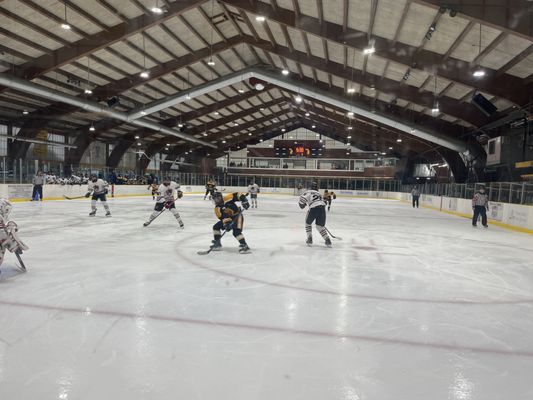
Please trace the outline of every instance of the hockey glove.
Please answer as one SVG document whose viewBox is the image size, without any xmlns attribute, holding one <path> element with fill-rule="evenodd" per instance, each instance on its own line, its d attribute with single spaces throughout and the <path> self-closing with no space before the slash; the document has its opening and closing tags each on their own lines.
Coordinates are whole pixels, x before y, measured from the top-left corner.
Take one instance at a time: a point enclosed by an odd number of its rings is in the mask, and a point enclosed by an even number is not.
<svg viewBox="0 0 533 400">
<path fill-rule="evenodd" d="M 248 201 L 246 200 L 241 202 L 242 206 L 245 210 L 249 209 L 250 205 Z"/>
<path fill-rule="evenodd" d="M 89 195 L 92 193 L 88 192 L 85 194 L 86 199 L 87 198 L 91 196 Z"/>
<path fill-rule="evenodd" d="M 222 221 L 224 225 L 224 230 L 228 231 L 231 230 L 232 226 L 232 218 L 224 218 Z"/>
<path fill-rule="evenodd" d="M 335 194 L 333 195 L 333 199 L 336 199 L 337 198 Z"/>
<path fill-rule="evenodd" d="M 183 196 L 183 192 L 179 190 L 178 189 L 177 194 L 178 199 L 181 199 Z"/>
</svg>

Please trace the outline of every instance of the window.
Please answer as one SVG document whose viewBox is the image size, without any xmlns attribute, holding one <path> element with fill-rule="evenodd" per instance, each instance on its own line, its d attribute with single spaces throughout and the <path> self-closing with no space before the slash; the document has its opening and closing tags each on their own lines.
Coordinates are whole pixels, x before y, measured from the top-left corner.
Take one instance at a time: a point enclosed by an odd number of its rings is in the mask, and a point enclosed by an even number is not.
<svg viewBox="0 0 533 400">
<path fill-rule="evenodd" d="M 490 155 L 495 154 L 496 140 L 492 140 L 488 142 L 489 152 Z"/>
</svg>

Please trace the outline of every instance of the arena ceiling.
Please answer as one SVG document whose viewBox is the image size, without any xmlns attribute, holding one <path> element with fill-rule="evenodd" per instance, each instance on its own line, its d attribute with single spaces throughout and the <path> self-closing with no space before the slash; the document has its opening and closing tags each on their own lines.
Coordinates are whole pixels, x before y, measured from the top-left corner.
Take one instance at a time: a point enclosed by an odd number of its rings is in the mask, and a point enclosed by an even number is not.
<svg viewBox="0 0 533 400">
<path fill-rule="evenodd" d="M 533 2 L 525 0 L 471 0 L 467 1 L 401 0 L 105 0 L 0 0 L 0 74 L 30 81 L 54 91 L 107 106 L 107 101 L 116 96 L 120 101 L 112 109 L 126 114 L 180 93 L 187 93 L 202 85 L 252 67 L 280 75 L 297 86 L 312 87 L 391 120 L 466 142 L 472 131 L 516 109 L 529 106 L 533 96 Z M 143 120 L 183 133 L 178 138 L 75 106 L 12 88 L 0 87 L 0 118 L 21 128 L 20 137 L 32 138 L 43 128 L 66 135 L 77 148 L 68 152 L 68 162 L 76 164 L 91 141 L 96 139 L 115 144 L 108 165 L 115 166 L 128 148 L 141 146 L 148 155 L 163 152 L 171 157 L 190 152 L 213 157 L 222 154 L 225 150 L 279 135 L 282 128 L 308 127 L 363 149 L 401 156 L 422 155 L 428 159 L 439 159 L 447 150 L 433 142 L 360 115 L 348 116 L 345 109 L 267 82 L 259 92 L 247 80 L 222 87 L 143 116 Z M 498 114 L 490 119 L 470 103 L 473 94 L 481 93 L 498 107 Z M 24 157 L 29 144 L 16 141 L 13 156 Z M 188 141 L 191 136 L 211 146 Z M 473 76 L 480 69 L 485 76 Z"/>
</svg>

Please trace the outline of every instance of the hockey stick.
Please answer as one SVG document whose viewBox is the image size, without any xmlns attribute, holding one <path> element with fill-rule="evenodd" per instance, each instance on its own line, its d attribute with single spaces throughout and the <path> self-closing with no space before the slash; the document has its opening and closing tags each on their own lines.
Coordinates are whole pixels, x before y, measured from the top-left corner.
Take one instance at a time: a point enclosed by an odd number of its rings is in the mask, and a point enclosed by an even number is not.
<svg viewBox="0 0 533 400">
<path fill-rule="evenodd" d="M 148 226 L 157 218 L 165 211 L 165 207 L 163 210 L 158 213 L 160 214 L 157 214 L 151 221 L 150 220 L 148 225 L 142 225 L 146 227 L 147 226 Z"/>
<path fill-rule="evenodd" d="M 28 272 L 27 271 L 26 267 L 20 256 L 22 253 L 21 251 L 16 251 L 15 254 L 18 260 L 20 269 L 24 272 Z"/>
<path fill-rule="evenodd" d="M 228 232 L 233 229 L 233 227 L 237 219 L 235 219 L 235 220 L 231 222 L 227 229 L 223 232 L 219 239 L 219 240 Z M 209 249 L 206 251 L 198 251 L 197 254 L 200 255 L 206 255 L 208 254 L 214 249 L 214 245 L 211 245 Z M 238 217 L 240 215 L 242 215 L 242 211 L 235 215 L 235 217 Z"/>
<path fill-rule="evenodd" d="M 71 200 L 84 198 L 86 197 L 85 195 L 83 196 L 69 197 L 65 195 L 63 197 L 68 200 Z"/>
<path fill-rule="evenodd" d="M 342 237 L 335 236 L 330 232 L 328 228 L 325 227 L 325 229 L 330 236 L 335 239 L 339 240 L 343 240 Z"/>
</svg>

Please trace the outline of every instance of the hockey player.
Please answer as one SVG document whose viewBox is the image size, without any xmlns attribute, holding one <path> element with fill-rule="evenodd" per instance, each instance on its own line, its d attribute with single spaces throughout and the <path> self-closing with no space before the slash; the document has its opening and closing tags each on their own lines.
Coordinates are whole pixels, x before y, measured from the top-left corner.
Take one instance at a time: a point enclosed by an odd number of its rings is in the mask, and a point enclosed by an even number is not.
<svg viewBox="0 0 533 400">
<path fill-rule="evenodd" d="M 151 190 L 152 195 L 152 199 L 155 200 L 158 191 L 158 187 L 157 183 L 153 183 L 148 186 L 147 190 Z"/>
<path fill-rule="evenodd" d="M 304 192 L 299 198 L 299 208 L 304 209 L 307 205 L 309 209 L 306 216 L 305 227 L 307 238 L 306 242 L 309 246 L 313 244 L 312 235 L 312 223 L 315 222 L 316 228 L 324 239 L 326 246 L 331 247 L 331 241 L 325 227 L 326 221 L 326 215 L 325 204 L 320 193 L 318 191 L 318 187 L 317 183 L 313 182 L 310 189 Z"/>
<path fill-rule="evenodd" d="M 208 194 L 212 200 L 213 194 L 216 190 L 216 183 L 214 180 L 210 179 L 206 184 L 205 186 L 206 190 L 204 197 L 204 201 L 207 197 Z"/>
<path fill-rule="evenodd" d="M 477 227 L 477 222 L 480 215 L 482 219 L 482 223 L 485 228 L 488 228 L 487 217 L 486 213 L 489 209 L 489 205 L 488 196 L 485 191 L 485 186 L 481 185 L 479 189 L 475 194 L 472 200 L 473 215 L 472 222 L 473 227 Z"/>
<path fill-rule="evenodd" d="M 250 207 L 250 205 L 244 193 L 231 193 L 224 196 L 219 192 L 214 192 L 212 196 L 215 204 L 215 214 L 219 220 L 213 227 L 214 240 L 212 242 L 212 250 L 217 251 L 222 247 L 221 242 L 221 230 L 224 229 L 233 231 L 233 235 L 239 242 L 239 253 L 247 253 L 250 249 L 248 246 L 242 233 L 243 227 L 243 217 L 241 208 L 235 203 L 240 202 L 243 208 L 246 210 Z"/>
<path fill-rule="evenodd" d="M 260 189 L 258 185 L 253 181 L 251 181 L 249 186 L 248 187 L 248 194 L 250 194 L 251 200 L 251 207 L 253 208 L 257 208 L 257 195 L 260 191 Z"/>
<path fill-rule="evenodd" d="M 12 221 L 9 221 L 9 217 L 12 207 L 11 203 L 8 200 L 0 199 L 0 266 L 2 263 L 6 249 L 18 255 L 22 254 L 23 251 L 28 250 L 28 247 L 18 238 L 18 228 L 16 223 Z M 25 270 L 24 264 L 20 266 Z"/>
<path fill-rule="evenodd" d="M 330 211 L 331 206 L 333 198 L 334 199 L 336 199 L 336 195 L 333 191 L 329 192 L 326 188 L 324 192 L 323 198 L 325 202 L 328 206 L 328 211 Z"/>
<path fill-rule="evenodd" d="M 96 204 L 97 200 L 101 201 L 106 211 L 106 217 L 111 217 L 110 209 L 107 203 L 106 196 L 108 189 L 109 184 L 105 181 L 98 178 L 94 173 L 90 177 L 88 184 L 88 191 L 85 196 L 86 198 L 90 197 L 92 192 L 91 206 L 92 210 L 88 216 L 95 216 L 97 211 Z"/>
<path fill-rule="evenodd" d="M 150 216 L 148 221 L 143 224 L 144 227 L 148 226 L 152 221 L 164 211 L 164 209 L 168 209 L 174 216 L 178 222 L 182 230 L 184 225 L 179 213 L 176 208 L 175 205 L 174 191 L 176 190 L 178 199 L 183 198 L 183 193 L 180 189 L 180 185 L 173 181 L 166 179 L 162 183 L 157 190 L 157 198 L 153 213 Z"/>
</svg>

